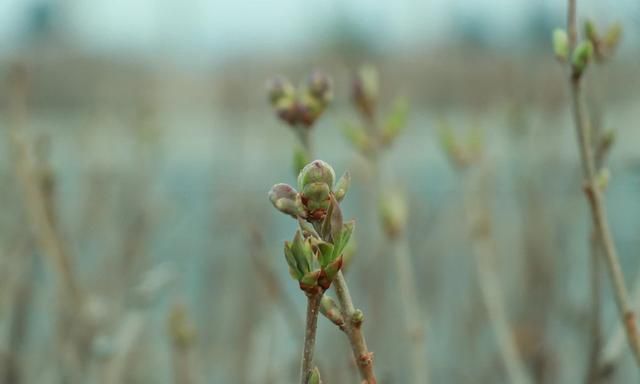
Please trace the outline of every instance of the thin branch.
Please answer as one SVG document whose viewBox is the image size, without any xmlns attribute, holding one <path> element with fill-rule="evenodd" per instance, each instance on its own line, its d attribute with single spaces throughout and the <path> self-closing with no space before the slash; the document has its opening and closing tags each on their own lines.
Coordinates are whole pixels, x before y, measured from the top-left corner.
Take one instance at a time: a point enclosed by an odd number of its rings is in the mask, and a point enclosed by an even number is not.
<svg viewBox="0 0 640 384">
<path fill-rule="evenodd" d="M 368 351 L 365 338 L 361 330 L 363 317 L 361 312 L 355 309 L 349 291 L 347 284 L 341 271 L 339 271 L 333 283 L 337 298 L 340 304 L 343 316 L 346 321 L 346 333 L 348 337 L 359 372 L 364 384 L 376 384 L 377 382 L 373 368 L 373 353 Z"/>
<path fill-rule="evenodd" d="M 300 380 L 301 384 L 307 384 L 308 379 L 314 367 L 313 361 L 316 338 L 317 323 L 319 312 L 319 308 L 322 295 L 321 293 L 319 294 L 309 294 L 308 296 L 305 332 L 303 355 L 302 359 Z"/>
<path fill-rule="evenodd" d="M 613 285 L 616 303 L 620 318 L 624 324 L 628 341 L 638 365 L 640 365 L 640 336 L 637 329 L 636 316 L 629 303 L 626 285 L 607 218 L 606 208 L 602 192 L 596 181 L 596 169 L 591 138 L 591 130 L 586 115 L 584 103 L 582 99 L 582 74 L 574 71 L 570 75 L 570 85 L 573 114 L 576 130 L 577 139 L 583 171 L 585 193 L 590 207 L 594 228 L 602 247 L 602 251 Z M 568 33 L 570 37 L 570 48 L 574 47 L 577 33 L 576 28 L 576 9 L 575 0 L 568 0 Z"/>
<path fill-rule="evenodd" d="M 529 384 L 531 381 L 513 335 L 504 304 L 498 277 L 492 263 L 496 253 L 496 248 L 491 233 L 491 226 L 489 214 L 475 204 L 474 199 L 477 196 L 470 193 L 474 189 L 470 179 L 466 179 L 466 188 L 465 207 L 474 256 L 477 279 L 490 322 L 495 333 L 504 365 L 510 382 L 517 384 Z M 476 177 L 483 178 L 480 172 Z M 470 178 L 470 174 L 465 177 Z"/>
<path fill-rule="evenodd" d="M 394 240 L 390 239 L 395 247 L 394 258 L 396 262 L 397 278 L 398 286 L 404 314 L 405 328 L 410 347 L 410 351 L 412 366 L 412 378 L 411 382 L 417 384 L 424 384 L 428 383 L 428 371 L 426 349 L 426 342 L 424 322 L 420 314 L 420 306 L 417 296 L 415 280 L 410 258 L 411 255 L 406 234 L 401 234 L 402 237 Z"/>
</svg>

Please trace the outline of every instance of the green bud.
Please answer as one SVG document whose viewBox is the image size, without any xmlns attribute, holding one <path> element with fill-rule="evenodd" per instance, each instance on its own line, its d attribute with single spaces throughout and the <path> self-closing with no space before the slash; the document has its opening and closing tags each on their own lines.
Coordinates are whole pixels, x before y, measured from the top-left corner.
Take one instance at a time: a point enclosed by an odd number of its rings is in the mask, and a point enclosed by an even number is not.
<svg viewBox="0 0 640 384">
<path fill-rule="evenodd" d="M 324 183 L 330 188 L 333 186 L 335 178 L 335 172 L 331 166 L 322 160 L 315 160 L 304 167 L 298 176 L 298 187 L 302 190 L 308 185 L 312 183 Z"/>
<path fill-rule="evenodd" d="M 572 55 L 572 64 L 575 76 L 578 76 L 582 74 L 591 60 L 593 56 L 594 51 L 593 44 L 589 41 L 583 41 L 576 47 Z"/>
<path fill-rule="evenodd" d="M 285 78 L 281 76 L 278 76 L 273 78 L 268 81 L 266 86 L 269 100 L 271 104 L 275 106 L 280 100 L 284 98 L 293 99 L 295 94 L 295 89 L 293 85 Z"/>
<path fill-rule="evenodd" d="M 588 19 L 585 23 L 585 28 L 584 28 L 587 39 L 591 41 L 595 46 L 599 40 L 599 35 L 596 27 L 593 21 Z"/>
<path fill-rule="evenodd" d="M 389 238 L 397 238 L 404 230 L 407 224 L 408 210 L 405 198 L 398 192 L 393 192 L 383 197 L 380 206 L 380 214 L 384 230 Z"/>
<path fill-rule="evenodd" d="M 295 217 L 304 215 L 304 211 L 297 191 L 292 187 L 286 184 L 281 183 L 273 186 L 267 196 L 275 208 L 284 213 Z"/>
<path fill-rule="evenodd" d="M 299 269 L 297 261 L 291 249 L 291 243 L 285 240 L 284 247 L 284 252 L 285 258 L 289 267 L 289 272 L 292 278 L 299 281 L 303 275 L 302 271 Z"/>
<path fill-rule="evenodd" d="M 291 244 L 291 251 L 295 260 L 299 271 L 304 275 L 310 272 L 313 261 L 313 252 L 311 247 L 309 241 L 304 239 L 300 231 L 301 230 L 297 230 L 293 240 Z"/>
<path fill-rule="evenodd" d="M 305 274 L 299 281 L 300 289 L 308 293 L 313 294 L 319 293 L 326 289 L 326 288 L 319 286 L 319 280 L 322 274 L 322 270 L 315 270 Z"/>
<path fill-rule="evenodd" d="M 339 327 L 343 328 L 345 323 L 339 307 L 337 303 L 327 294 L 324 294 L 321 300 L 320 307 L 320 313 L 324 316 Z"/>
<path fill-rule="evenodd" d="M 609 184 L 610 178 L 611 177 L 610 172 L 607 168 L 602 168 L 604 169 L 600 169 L 600 170 L 596 176 L 596 183 L 597 187 L 601 190 L 605 190 Z"/>
<path fill-rule="evenodd" d="M 615 23 L 608 29 L 603 41 L 606 45 L 608 50 L 611 51 L 615 49 L 618 45 L 621 40 L 622 34 L 622 25 L 619 23 Z"/>
<path fill-rule="evenodd" d="M 337 273 L 342 268 L 343 262 L 343 257 L 339 255 L 333 262 L 329 263 L 326 267 L 322 269 L 322 278 L 318 282 L 319 285 L 326 290 L 329 288 Z"/>
<path fill-rule="evenodd" d="M 345 170 L 345 172 L 336 183 L 334 190 L 334 195 L 337 201 L 339 202 L 343 200 L 350 186 L 351 180 L 351 176 L 349 172 Z"/>
<path fill-rule="evenodd" d="M 562 61 L 566 61 L 568 57 L 569 47 L 568 37 L 566 31 L 558 28 L 553 31 L 553 47 L 556 58 Z"/>
<path fill-rule="evenodd" d="M 352 91 L 352 98 L 354 103 L 361 113 L 369 117 L 373 116 L 375 110 L 379 92 L 379 76 L 376 68 L 370 65 L 365 65 L 360 68 L 353 82 Z"/>
<path fill-rule="evenodd" d="M 319 371 L 317 367 L 315 367 L 311 372 L 307 381 L 307 384 L 322 384 Z"/>
<path fill-rule="evenodd" d="M 406 127 L 408 118 L 409 109 L 409 105 L 406 99 L 402 98 L 399 98 L 395 101 L 393 111 L 389 115 L 382 131 L 382 142 L 386 145 L 390 145 L 403 129 Z"/>
<path fill-rule="evenodd" d="M 360 309 L 356 309 L 352 315 L 351 320 L 353 325 L 357 327 L 361 326 L 361 325 L 364 320 L 364 316 L 363 312 Z"/>
</svg>

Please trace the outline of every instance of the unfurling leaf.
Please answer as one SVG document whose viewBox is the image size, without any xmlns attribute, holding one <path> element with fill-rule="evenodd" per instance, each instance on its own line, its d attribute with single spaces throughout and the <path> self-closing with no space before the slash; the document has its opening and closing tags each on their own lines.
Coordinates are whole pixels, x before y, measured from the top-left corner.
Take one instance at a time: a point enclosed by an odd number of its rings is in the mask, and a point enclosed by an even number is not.
<svg viewBox="0 0 640 384">
<path fill-rule="evenodd" d="M 322 384 L 319 371 L 317 367 L 315 367 L 311 372 L 307 381 L 307 384 Z"/>
<path fill-rule="evenodd" d="M 393 110 L 387 118 L 387 120 L 382 130 L 382 144 L 386 145 L 390 145 L 393 141 L 406 126 L 408 117 L 409 107 L 408 101 L 404 98 L 398 98 L 394 104 Z"/>
<path fill-rule="evenodd" d="M 350 186 L 351 178 L 350 172 L 346 171 L 337 182 L 334 191 L 334 195 L 337 201 L 340 202 L 343 200 Z"/>
</svg>

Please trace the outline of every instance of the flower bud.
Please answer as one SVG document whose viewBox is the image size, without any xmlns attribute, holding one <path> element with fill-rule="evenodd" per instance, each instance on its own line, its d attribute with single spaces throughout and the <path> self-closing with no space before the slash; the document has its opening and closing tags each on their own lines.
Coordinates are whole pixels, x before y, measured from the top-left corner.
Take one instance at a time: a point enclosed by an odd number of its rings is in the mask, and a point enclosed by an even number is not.
<svg viewBox="0 0 640 384">
<path fill-rule="evenodd" d="M 580 76 L 584 71 L 591 60 L 593 55 L 594 50 L 593 45 L 590 41 L 583 41 L 576 47 L 572 55 L 572 64 L 575 76 Z"/>
<path fill-rule="evenodd" d="M 334 196 L 338 202 L 342 201 L 346 194 L 350 186 L 351 179 L 350 172 L 346 171 L 337 182 L 334 189 Z"/>
<path fill-rule="evenodd" d="M 322 384 L 319 371 L 317 367 L 315 367 L 311 372 L 308 379 L 307 378 L 306 384 Z"/>
<path fill-rule="evenodd" d="M 268 81 L 266 86 L 269 100 L 272 105 L 276 106 L 279 101 L 284 98 L 293 99 L 295 95 L 295 89 L 291 83 L 285 78 L 281 76 L 278 76 L 273 78 Z"/>
<path fill-rule="evenodd" d="M 276 209 L 284 213 L 295 217 L 304 215 L 304 213 L 298 193 L 294 188 L 286 184 L 281 183 L 273 186 L 267 196 Z"/>
<path fill-rule="evenodd" d="M 296 106 L 297 110 L 297 116 L 298 122 L 307 127 L 312 126 L 318 118 L 324 111 L 326 105 L 319 100 L 315 98 L 309 94 L 305 93 L 300 98 Z"/>
<path fill-rule="evenodd" d="M 566 31 L 562 29 L 555 29 L 553 33 L 553 47 L 556 58 L 561 61 L 566 61 L 568 57 L 569 45 L 568 41 L 568 37 Z"/>
<path fill-rule="evenodd" d="M 370 117 L 373 116 L 377 101 L 379 92 L 379 78 L 378 73 L 375 67 L 368 65 L 360 68 L 353 82 L 352 91 L 352 98 L 354 103 L 363 115 Z"/>
<path fill-rule="evenodd" d="M 590 40 L 593 44 L 597 44 L 599 40 L 599 35 L 596 27 L 593 21 L 588 19 L 585 23 L 585 34 L 588 40 Z"/>
<path fill-rule="evenodd" d="M 314 71 L 309 77 L 307 81 L 307 87 L 309 94 L 323 104 L 329 103 L 332 97 L 332 86 L 331 79 L 325 74 L 319 71 Z"/>
<path fill-rule="evenodd" d="M 282 120 L 291 126 L 295 126 L 298 121 L 298 116 L 297 103 L 295 100 L 295 98 L 283 97 L 276 102 L 274 106 L 277 116 Z"/>
<path fill-rule="evenodd" d="M 323 183 L 327 185 L 331 188 L 333 186 L 335 178 L 335 173 L 332 167 L 327 163 L 321 160 L 314 160 L 314 161 L 306 165 L 302 170 L 298 176 L 298 186 L 301 190 L 311 183 Z"/>
<path fill-rule="evenodd" d="M 380 213 L 384 230 L 388 237 L 393 239 L 398 237 L 400 233 L 404 230 L 407 224 L 408 210 L 406 202 L 403 196 L 399 193 L 395 192 L 384 197 L 380 205 Z"/>
<path fill-rule="evenodd" d="M 619 23 L 615 23 L 608 29 L 606 34 L 604 38 L 604 42 L 606 45 L 608 50 L 611 51 L 615 49 L 618 45 L 621 39 L 622 35 L 622 25 Z"/>
</svg>

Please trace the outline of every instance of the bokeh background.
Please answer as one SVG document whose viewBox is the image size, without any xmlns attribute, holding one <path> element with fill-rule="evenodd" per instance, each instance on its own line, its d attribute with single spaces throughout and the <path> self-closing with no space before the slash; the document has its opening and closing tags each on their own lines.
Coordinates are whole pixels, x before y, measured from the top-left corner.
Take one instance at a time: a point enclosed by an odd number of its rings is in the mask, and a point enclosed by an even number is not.
<svg viewBox="0 0 640 384">
<path fill-rule="evenodd" d="M 356 251 L 346 273 L 356 305 L 365 313 L 364 332 L 373 351 L 380 383 L 411 383 L 413 339 L 423 340 L 430 383 L 512 383 L 503 357 L 505 333 L 533 383 L 585 383 L 593 348 L 604 351 L 599 361 L 608 361 L 595 382 L 632 383 L 640 377 L 621 334 L 605 269 L 600 269 L 601 322 L 593 328 L 589 215 L 581 188 L 581 176 L 570 113 L 565 71 L 554 58 L 549 44 L 552 29 L 565 24 L 565 3 L 547 0 L 318 1 L 92 0 L 0 0 L 0 208 L 0 383 L 287 383 L 297 381 L 305 300 L 287 271 L 281 245 L 294 234 L 295 222 L 273 210 L 265 194 L 275 182 L 295 183 L 291 160 L 297 138 L 268 105 L 264 82 L 279 73 L 299 84 L 315 68 L 333 77 L 335 99 L 313 129 L 316 155 L 332 164 L 338 173 L 351 170 L 354 184 L 343 205 L 345 216 L 356 218 Z M 578 1 L 580 20 L 590 18 L 603 28 L 618 20 L 624 27 L 623 41 L 613 60 L 589 68 L 586 97 L 595 127 L 614 130 L 617 137 L 608 161 L 611 177 L 607 191 L 609 215 L 629 287 L 640 280 L 640 128 L 640 3 L 632 0 L 604 1 Z M 410 103 L 407 127 L 380 160 L 378 186 L 371 165 L 351 147 L 342 132 L 346 122 L 358 119 L 349 97 L 352 75 L 363 62 L 378 67 L 381 80 L 380 111 L 390 111 L 397 95 Z M 354 383 L 358 381 L 345 338 L 334 326 L 321 317 L 316 360 L 326 383 Z M 409 208 L 408 225 L 399 244 L 386 238 L 377 212 L 382 189 L 403 190 Z M 481 136 L 481 155 L 466 172 L 454 167 L 441 147 L 438 130 L 444 123 L 460 135 Z M 416 293 L 415 309 L 425 334 L 408 337 L 404 319 L 402 281 L 395 258 L 407 254 Z M 491 314 L 497 304 L 506 321 L 501 338 Z M 487 300 L 477 271 L 489 271 L 490 296 Z M 34 187 L 45 200 L 41 210 L 33 206 Z M 486 231 L 473 230 L 478 215 Z M 640 294 L 633 293 L 634 304 L 640 307 Z M 47 242 L 47 227 L 57 240 Z"/>
</svg>

